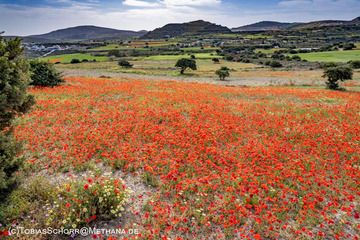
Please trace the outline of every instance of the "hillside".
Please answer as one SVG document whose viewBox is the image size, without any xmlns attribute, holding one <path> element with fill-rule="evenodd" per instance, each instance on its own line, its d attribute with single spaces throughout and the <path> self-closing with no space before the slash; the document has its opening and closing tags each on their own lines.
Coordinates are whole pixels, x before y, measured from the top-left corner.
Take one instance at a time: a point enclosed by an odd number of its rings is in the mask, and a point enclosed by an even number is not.
<svg viewBox="0 0 360 240">
<path fill-rule="evenodd" d="M 291 30 L 299 30 L 316 28 L 329 27 L 343 26 L 356 25 L 360 24 L 360 17 L 354 19 L 349 21 L 339 20 L 331 20 L 315 21 L 304 23 L 286 23 L 271 21 L 263 21 L 256 23 L 235 28 L 232 29 L 233 32 L 245 32 L 268 31 Z"/>
<path fill-rule="evenodd" d="M 309 29 L 327 27 L 348 26 L 353 25 L 359 25 L 360 23 L 360 17 L 359 17 L 350 21 L 336 20 L 331 20 L 317 21 L 306 23 L 300 24 L 295 26 L 290 29 L 292 30 L 296 30 Z"/>
<path fill-rule="evenodd" d="M 164 38 L 175 37 L 185 35 L 199 35 L 213 33 L 231 33 L 231 30 L 225 27 L 208 22 L 201 20 L 186 23 L 182 23 L 168 24 L 160 28 L 155 29 L 155 30 L 148 33 L 141 38 L 146 39 L 159 39 Z"/>
<path fill-rule="evenodd" d="M 283 30 L 295 25 L 297 24 L 295 23 L 286 23 L 271 21 L 262 21 L 257 23 L 243 26 L 242 27 L 234 28 L 231 30 L 234 32 L 245 32 L 264 31 L 270 31 Z"/>
<path fill-rule="evenodd" d="M 29 41 L 33 42 L 40 41 L 38 42 L 56 41 L 75 41 L 96 40 L 103 40 L 120 39 L 124 39 L 141 36 L 146 33 L 143 31 L 137 32 L 133 31 L 119 30 L 113 29 L 94 26 L 78 26 L 75 27 L 57 30 L 46 34 L 29 36 L 24 38 L 25 41 L 29 42 Z"/>
</svg>

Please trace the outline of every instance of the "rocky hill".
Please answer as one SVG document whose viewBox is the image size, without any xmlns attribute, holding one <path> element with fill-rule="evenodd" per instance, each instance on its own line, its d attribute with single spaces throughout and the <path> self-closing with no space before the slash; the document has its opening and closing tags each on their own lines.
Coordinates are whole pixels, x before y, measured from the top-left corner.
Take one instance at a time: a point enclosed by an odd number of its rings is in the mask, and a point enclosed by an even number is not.
<svg viewBox="0 0 360 240">
<path fill-rule="evenodd" d="M 215 33 L 231 33 L 231 30 L 229 28 L 201 20 L 186 23 L 182 23 L 168 24 L 160 28 L 158 28 L 153 31 L 149 32 L 142 37 L 144 39 L 156 39 L 176 37 L 186 35 L 199 35 Z"/>
</svg>

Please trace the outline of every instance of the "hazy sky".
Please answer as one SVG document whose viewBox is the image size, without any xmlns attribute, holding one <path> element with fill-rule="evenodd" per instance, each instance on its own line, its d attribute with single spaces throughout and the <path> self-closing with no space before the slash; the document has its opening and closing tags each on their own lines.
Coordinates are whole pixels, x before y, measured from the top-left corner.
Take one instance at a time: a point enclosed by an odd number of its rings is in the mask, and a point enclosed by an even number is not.
<svg viewBox="0 0 360 240">
<path fill-rule="evenodd" d="M 360 0 L 252 0 L 248 1 L 242 0 L 0 0 L 0 31 L 5 31 L 7 35 L 25 35 L 45 33 L 56 29 L 82 25 L 93 25 L 128 30 L 151 30 L 171 22 L 184 22 L 201 19 L 213 22 L 230 27 L 236 27 L 264 20 L 271 20 L 291 22 L 330 19 L 350 20 L 360 15 Z"/>
</svg>

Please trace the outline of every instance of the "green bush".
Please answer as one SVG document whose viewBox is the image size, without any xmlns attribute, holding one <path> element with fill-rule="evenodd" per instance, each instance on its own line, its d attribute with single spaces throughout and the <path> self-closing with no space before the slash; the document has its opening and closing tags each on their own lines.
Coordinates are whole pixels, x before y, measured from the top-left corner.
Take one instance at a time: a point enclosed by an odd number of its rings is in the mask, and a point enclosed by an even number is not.
<svg viewBox="0 0 360 240">
<path fill-rule="evenodd" d="M 273 68 L 279 68 L 283 66 L 280 62 L 276 61 L 272 61 L 268 63 L 269 66 Z"/>
<path fill-rule="evenodd" d="M 77 64 L 82 62 L 78 59 L 72 59 L 70 63 L 73 64 Z"/>
<path fill-rule="evenodd" d="M 31 77 L 31 85 L 37 86 L 48 87 L 52 87 L 57 86 L 63 82 L 65 81 L 62 78 L 60 73 L 55 69 L 54 65 L 46 62 L 40 61 L 31 61 L 30 63 Z"/>
<path fill-rule="evenodd" d="M 360 60 L 351 60 L 353 61 L 349 61 L 350 66 L 354 69 L 360 69 Z"/>
<path fill-rule="evenodd" d="M 353 72 L 351 68 L 342 66 L 337 66 L 339 67 L 332 67 L 325 69 L 323 77 L 326 78 L 327 78 L 327 80 L 326 84 L 329 89 L 335 90 L 339 90 L 339 81 L 351 80 L 353 76 Z"/>
<path fill-rule="evenodd" d="M 219 64 L 220 62 L 219 58 L 212 58 L 213 63 L 215 64 Z"/>
<path fill-rule="evenodd" d="M 21 46 L 21 39 L 5 40 L 0 36 L 0 200 L 5 199 L 7 195 L 13 187 L 16 182 L 15 174 L 22 164 L 22 160 L 16 157 L 17 152 L 19 147 L 13 139 L 11 128 L 12 121 L 19 115 L 27 112 L 34 103 L 34 98 L 27 94 L 26 90 L 30 82 L 29 66 L 22 54 L 23 50 Z"/>
<path fill-rule="evenodd" d="M 230 69 L 227 67 L 222 67 L 214 73 L 217 73 L 215 74 L 219 76 L 220 80 L 224 81 L 226 77 L 229 77 L 230 75 Z"/>
<path fill-rule="evenodd" d="M 339 65 L 337 63 L 333 62 L 327 62 L 325 63 L 321 63 L 321 68 L 326 69 L 327 68 L 336 67 Z"/>
<path fill-rule="evenodd" d="M 185 74 L 184 73 L 187 68 L 189 68 L 193 70 L 197 70 L 197 68 L 196 61 L 192 59 L 191 59 L 181 58 L 183 59 L 179 59 L 176 64 L 175 67 L 177 67 L 181 69 L 180 72 L 181 74 Z"/>
<path fill-rule="evenodd" d="M 351 50 L 356 48 L 356 45 L 353 43 L 347 43 L 343 45 L 343 50 Z"/>
<path fill-rule="evenodd" d="M 118 61 L 118 65 L 124 68 L 132 68 L 133 66 L 131 63 L 126 60 L 122 59 Z"/>
</svg>

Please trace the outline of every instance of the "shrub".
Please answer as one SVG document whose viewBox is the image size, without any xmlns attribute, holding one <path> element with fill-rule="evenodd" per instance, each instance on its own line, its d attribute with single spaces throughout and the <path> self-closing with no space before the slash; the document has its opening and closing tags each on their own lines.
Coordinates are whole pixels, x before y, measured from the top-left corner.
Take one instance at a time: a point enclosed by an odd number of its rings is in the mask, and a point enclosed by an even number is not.
<svg viewBox="0 0 360 240">
<path fill-rule="evenodd" d="M 21 48 L 21 39 L 5 40 L 0 36 L 0 116 L 0 200 L 5 198 L 16 182 L 15 172 L 19 169 L 22 163 L 22 159 L 15 157 L 19 148 L 13 138 L 11 128 L 11 124 L 15 117 L 28 111 L 34 103 L 34 98 L 27 94 L 26 90 L 30 81 L 29 66 L 26 60 L 22 56 L 23 49 Z"/>
<path fill-rule="evenodd" d="M 336 67 L 332 67 L 325 69 L 323 77 L 326 78 L 327 78 L 327 80 L 326 84 L 329 89 L 337 90 L 341 89 L 339 87 L 339 81 L 351 80 L 353 76 L 353 72 L 351 68 L 347 67 L 340 66 Z"/>
<path fill-rule="evenodd" d="M 196 56 L 194 55 L 189 56 L 192 58 L 190 59 L 196 59 Z"/>
<path fill-rule="evenodd" d="M 85 226 L 96 219 L 101 219 L 105 220 L 119 217 L 124 210 L 124 206 L 128 199 L 129 191 L 121 180 L 117 179 L 99 177 L 101 178 L 75 179 L 70 181 L 66 181 L 60 185 L 53 184 L 43 177 L 36 177 L 29 182 L 22 185 L 10 195 L 6 205 L 2 207 L 2 223 L 9 224 L 16 220 L 20 220 L 22 226 L 27 226 L 31 227 L 35 224 L 40 227 L 65 228 L 70 229 Z"/>
<path fill-rule="evenodd" d="M 118 61 L 118 65 L 124 68 L 131 68 L 134 66 L 127 61 L 127 60 L 122 59 Z"/>
<path fill-rule="evenodd" d="M 179 59 L 176 64 L 175 67 L 177 67 L 181 69 L 180 72 L 181 74 L 185 74 L 184 73 L 187 68 L 189 68 L 193 70 L 197 70 L 197 68 L 196 61 L 192 59 L 191 59 L 181 58 L 183 59 Z"/>
<path fill-rule="evenodd" d="M 220 62 L 219 58 L 212 58 L 213 63 L 216 64 L 220 63 Z"/>
<path fill-rule="evenodd" d="M 278 68 L 283 66 L 280 62 L 276 61 L 271 61 L 270 63 L 269 61 L 269 66 L 273 68 Z"/>
<path fill-rule="evenodd" d="M 356 46 L 354 43 L 347 43 L 343 45 L 343 50 L 351 50 L 357 47 Z"/>
<path fill-rule="evenodd" d="M 292 57 L 292 60 L 299 61 L 301 61 L 301 57 L 297 55 L 296 55 Z"/>
<path fill-rule="evenodd" d="M 218 75 L 221 81 L 225 80 L 225 78 L 230 76 L 230 69 L 227 67 L 222 67 L 214 73 L 216 73 L 216 75 Z"/>
<path fill-rule="evenodd" d="M 354 61 L 349 61 L 350 66 L 354 69 L 359 69 L 360 67 L 360 60 L 352 60 Z"/>
<path fill-rule="evenodd" d="M 233 61 L 234 59 L 234 57 L 230 55 L 226 55 L 228 56 L 225 56 L 225 60 L 228 61 Z"/>
<path fill-rule="evenodd" d="M 321 64 L 321 68 L 326 69 L 327 68 L 336 67 L 339 65 L 337 63 L 333 62 L 326 62 L 328 63 L 323 63 Z"/>
<path fill-rule="evenodd" d="M 31 61 L 30 63 L 31 77 L 31 85 L 37 86 L 48 87 L 52 87 L 56 86 L 60 84 L 65 81 L 61 78 L 61 74 L 54 68 L 54 65 L 46 62 L 36 61 Z"/>
<path fill-rule="evenodd" d="M 77 64 L 82 62 L 78 59 L 72 59 L 70 63 L 73 64 Z"/>
</svg>

